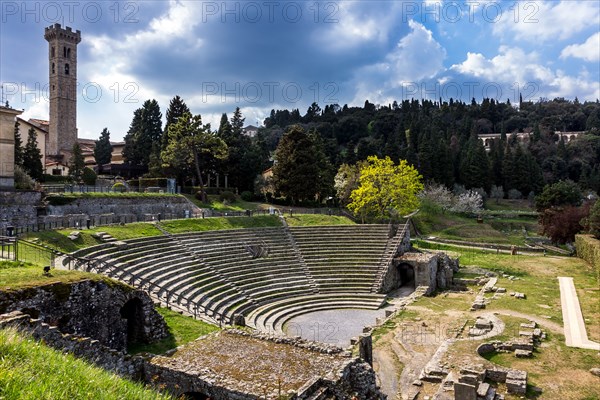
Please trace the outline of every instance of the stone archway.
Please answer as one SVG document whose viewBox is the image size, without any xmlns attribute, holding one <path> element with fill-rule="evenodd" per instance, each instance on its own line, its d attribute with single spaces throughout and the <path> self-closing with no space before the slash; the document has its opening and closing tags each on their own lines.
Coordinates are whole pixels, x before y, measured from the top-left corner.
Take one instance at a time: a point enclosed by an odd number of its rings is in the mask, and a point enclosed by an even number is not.
<svg viewBox="0 0 600 400">
<path fill-rule="evenodd" d="M 142 343 L 146 343 L 147 339 L 143 329 L 144 323 L 142 304 L 142 301 L 136 297 L 126 302 L 120 310 L 120 314 L 123 319 L 126 319 L 127 327 L 127 334 L 126 343 L 128 348 L 132 345 Z"/>
<path fill-rule="evenodd" d="M 407 263 L 401 263 L 397 266 L 399 274 L 399 283 L 398 287 L 401 288 L 405 287 L 415 289 L 416 285 L 415 283 L 416 281 L 415 270 L 414 266 Z"/>
</svg>

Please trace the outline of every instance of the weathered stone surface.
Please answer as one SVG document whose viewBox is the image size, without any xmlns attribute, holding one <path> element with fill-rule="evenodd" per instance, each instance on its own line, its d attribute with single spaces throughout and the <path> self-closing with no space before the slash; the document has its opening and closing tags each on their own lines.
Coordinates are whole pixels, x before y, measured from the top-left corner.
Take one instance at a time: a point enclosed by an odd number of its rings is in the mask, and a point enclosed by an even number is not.
<svg viewBox="0 0 600 400">
<path fill-rule="evenodd" d="M 488 392 L 490 389 L 490 384 L 485 382 L 480 384 L 479 385 L 477 389 L 477 396 L 482 397 L 486 397 Z"/>
<path fill-rule="evenodd" d="M 515 351 L 515 356 L 518 358 L 527 358 L 532 357 L 533 354 L 532 351 L 518 349 L 516 350 Z"/>
<path fill-rule="evenodd" d="M 588 371 L 593 375 L 599 377 L 600 377 L 600 368 L 592 368 Z"/>
<path fill-rule="evenodd" d="M 125 310 L 124 306 L 128 304 L 133 314 L 129 323 L 140 324 L 134 328 L 139 341 L 153 342 L 167 336 L 166 324 L 160 315 L 155 311 L 153 302 L 146 293 L 115 282 L 110 284 L 104 281 L 84 280 L 70 284 L 58 283 L 20 290 L 0 292 L 0 313 L 15 311 L 22 311 L 51 325 L 56 326 L 64 333 L 76 334 L 82 336 L 92 337 L 108 347 L 119 350 L 125 350 L 127 345 L 127 333 L 128 319 L 121 314 Z"/>
<path fill-rule="evenodd" d="M 458 382 L 454 384 L 455 400 L 477 400 L 476 386 Z"/>
<path fill-rule="evenodd" d="M 534 321 L 530 321 L 529 323 L 521 323 L 520 326 L 521 328 L 526 329 L 534 329 L 538 326 L 537 325 Z"/>
<path fill-rule="evenodd" d="M 478 317 L 475 323 L 475 328 L 479 329 L 488 330 L 488 331 L 492 329 L 494 327 L 493 326 L 492 322 L 484 318 Z"/>
</svg>

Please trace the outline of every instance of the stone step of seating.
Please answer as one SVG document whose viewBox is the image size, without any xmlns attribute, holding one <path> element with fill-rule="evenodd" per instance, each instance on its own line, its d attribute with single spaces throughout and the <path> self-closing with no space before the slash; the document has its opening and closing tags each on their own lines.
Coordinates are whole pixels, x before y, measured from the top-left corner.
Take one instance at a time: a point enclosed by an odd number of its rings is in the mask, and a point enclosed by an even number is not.
<svg viewBox="0 0 600 400">
<path fill-rule="evenodd" d="M 341 291 L 350 291 L 356 293 L 371 293 L 371 289 L 372 283 L 371 284 L 359 285 L 360 286 L 354 285 L 345 285 L 329 286 L 325 286 L 319 285 L 319 292 L 324 294 L 329 293 L 333 293 Z"/>
<path fill-rule="evenodd" d="M 124 274 L 136 274 L 142 276 L 156 268 L 157 265 L 168 263 L 174 263 L 173 261 L 181 258 L 179 254 L 171 252 L 159 255 L 150 255 L 136 260 L 121 262 L 115 262 L 110 260 L 116 268 L 120 270 Z"/>
<path fill-rule="evenodd" d="M 281 311 L 265 321 L 264 326 L 268 332 L 270 329 L 276 333 L 281 334 L 285 334 L 283 327 L 289 320 L 301 315 L 319 311 L 342 309 L 364 309 L 377 310 L 378 308 L 371 305 L 350 300 L 351 301 L 336 301 L 323 304 L 312 304 L 295 307 Z M 256 329 L 261 329 L 260 327 Z"/>
<path fill-rule="evenodd" d="M 291 305 L 318 302 L 327 302 L 339 299 L 345 299 L 358 300 L 375 304 L 382 305 L 385 299 L 384 295 L 371 294 L 365 293 L 356 293 L 339 291 L 334 293 L 317 294 L 301 297 L 290 297 L 268 303 L 257 308 L 247 315 L 249 320 L 253 320 L 263 314 L 279 308 L 289 308 Z"/>
<path fill-rule="evenodd" d="M 267 285 L 285 285 L 286 282 L 290 283 L 293 282 L 304 282 L 308 284 L 309 282 L 306 276 L 295 271 L 294 273 L 283 273 L 280 275 L 274 275 L 266 276 L 263 274 L 250 275 L 245 278 L 240 277 L 234 281 L 238 287 L 244 288 L 244 290 Z"/>
<path fill-rule="evenodd" d="M 273 318 L 280 318 L 286 315 L 290 315 L 292 311 L 301 309 L 305 313 L 320 307 L 327 309 L 343 308 L 342 304 L 354 308 L 377 309 L 381 307 L 385 298 L 384 296 L 357 296 L 352 293 L 341 293 L 339 292 L 328 296 L 326 295 L 309 296 L 302 298 L 291 298 L 274 304 L 270 304 L 258 308 L 248 315 L 247 322 L 252 326 L 259 329 L 268 325 L 272 326 Z"/>
</svg>

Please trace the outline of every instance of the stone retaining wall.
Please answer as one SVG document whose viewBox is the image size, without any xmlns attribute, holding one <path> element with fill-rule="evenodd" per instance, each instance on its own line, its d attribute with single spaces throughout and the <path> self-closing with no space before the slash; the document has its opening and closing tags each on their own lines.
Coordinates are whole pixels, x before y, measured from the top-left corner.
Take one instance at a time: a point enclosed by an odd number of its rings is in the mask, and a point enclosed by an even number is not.
<svg viewBox="0 0 600 400">
<path fill-rule="evenodd" d="M 51 325 L 58 327 L 62 332 L 93 337 L 108 347 L 122 351 L 127 347 L 127 332 L 128 320 L 121 315 L 126 304 L 134 304 L 137 309 L 135 318 L 137 323 L 138 340 L 145 342 L 153 342 L 167 336 L 167 327 L 162 317 L 156 311 L 150 297 L 143 291 L 134 289 L 121 284 L 103 281 L 85 280 L 74 283 L 57 283 L 30 288 L 0 292 L 0 313 L 15 311 L 22 311 Z"/>
</svg>

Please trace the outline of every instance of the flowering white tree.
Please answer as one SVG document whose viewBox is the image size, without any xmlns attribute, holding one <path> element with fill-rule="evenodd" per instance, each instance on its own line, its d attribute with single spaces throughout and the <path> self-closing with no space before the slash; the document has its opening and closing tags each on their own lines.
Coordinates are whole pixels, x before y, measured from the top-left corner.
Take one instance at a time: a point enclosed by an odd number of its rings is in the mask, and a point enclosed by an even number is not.
<svg viewBox="0 0 600 400">
<path fill-rule="evenodd" d="M 441 184 L 431 183 L 425 186 L 424 190 L 420 192 L 418 196 L 424 206 L 429 202 L 429 205 L 440 209 L 443 211 L 447 211 L 451 209 L 454 201 L 454 196 L 447 187 Z"/>
<path fill-rule="evenodd" d="M 477 213 L 483 211 L 483 201 L 482 196 L 478 193 L 472 190 L 468 190 L 455 198 L 454 204 L 451 210 L 455 212 L 470 213 Z"/>
</svg>

